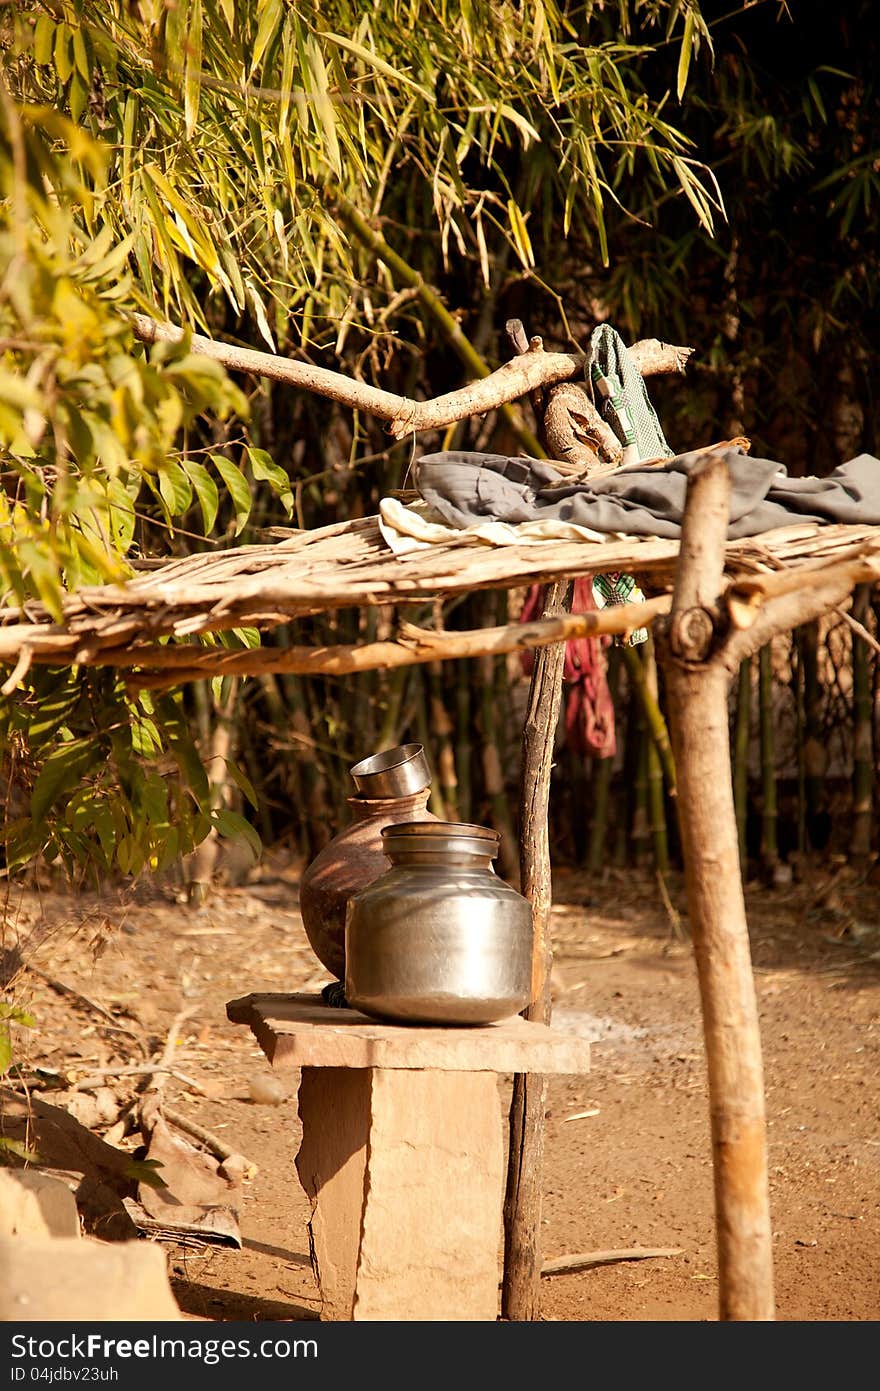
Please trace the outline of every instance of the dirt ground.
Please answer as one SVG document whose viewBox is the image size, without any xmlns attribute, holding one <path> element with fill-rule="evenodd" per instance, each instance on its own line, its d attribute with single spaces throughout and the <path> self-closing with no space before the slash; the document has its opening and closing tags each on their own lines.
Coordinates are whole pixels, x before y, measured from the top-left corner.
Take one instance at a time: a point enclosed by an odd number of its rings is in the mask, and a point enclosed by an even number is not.
<svg viewBox="0 0 880 1391">
<path fill-rule="evenodd" d="M 43 1093 L 54 1104 L 69 1104 L 71 1083 L 160 1053 L 177 1011 L 193 1010 L 179 1030 L 173 1066 L 203 1093 L 172 1077 L 165 1086 L 166 1102 L 252 1159 L 259 1171 L 244 1187 L 240 1218 L 242 1249 L 166 1243 L 174 1293 L 186 1315 L 215 1320 L 304 1320 L 318 1317 L 320 1304 L 309 1261 L 308 1208 L 292 1164 L 299 1140 L 294 1074 L 276 1105 L 260 1099 L 272 1072 L 249 1031 L 226 1021 L 225 1001 L 252 991 L 316 991 L 329 979 L 308 946 L 297 907 L 298 868 L 268 854 L 245 887 L 222 889 L 198 911 L 184 906 L 170 889 L 96 895 L 9 890 L 5 947 L 20 940 L 33 967 L 18 977 L 16 999 L 34 1014 L 35 1028 L 15 1030 L 16 1059 L 22 1070 L 53 1069 L 62 1086 Z M 678 1255 L 615 1261 L 541 1279 L 541 1317 L 548 1321 L 714 1321 L 718 1315 L 712 1173 L 700 1007 L 682 881 L 673 876 L 665 906 L 652 876 L 609 871 L 601 882 L 558 869 L 554 875 L 554 1025 L 594 1039 L 589 1075 L 551 1078 L 546 1133 L 543 1256 L 667 1247 Z M 764 1052 L 777 1319 L 788 1321 L 860 1321 L 880 1318 L 880 1133 L 877 1079 L 880 1030 L 880 885 L 840 874 L 830 891 L 827 870 L 782 888 L 747 887 L 747 902 Z M 118 1109 L 132 1100 L 141 1078 L 106 1073 Z M 510 1077 L 500 1077 L 499 1106 L 506 1117 Z M 114 1106 L 94 1131 L 108 1133 Z"/>
</svg>

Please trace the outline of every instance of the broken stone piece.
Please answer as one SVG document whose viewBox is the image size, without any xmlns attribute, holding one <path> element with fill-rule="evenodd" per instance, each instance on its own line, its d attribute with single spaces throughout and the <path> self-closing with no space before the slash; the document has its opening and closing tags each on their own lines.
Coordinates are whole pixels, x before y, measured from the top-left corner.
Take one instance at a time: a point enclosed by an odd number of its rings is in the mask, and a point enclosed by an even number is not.
<svg viewBox="0 0 880 1391">
<path fill-rule="evenodd" d="M 86 1237 L 81 1239 L 61 1238 L 0 1238 L 0 1321 L 124 1321 L 152 1322 L 180 1320 L 182 1316 L 170 1289 L 165 1252 L 158 1244 L 144 1241 L 109 1243 Z"/>
<path fill-rule="evenodd" d="M 16 1170 L 0 1168 L 0 1237 L 23 1237 L 34 1238 L 53 1237 L 80 1238 L 80 1224 L 76 1201 L 70 1189 L 63 1181 L 36 1170 Z"/>
</svg>

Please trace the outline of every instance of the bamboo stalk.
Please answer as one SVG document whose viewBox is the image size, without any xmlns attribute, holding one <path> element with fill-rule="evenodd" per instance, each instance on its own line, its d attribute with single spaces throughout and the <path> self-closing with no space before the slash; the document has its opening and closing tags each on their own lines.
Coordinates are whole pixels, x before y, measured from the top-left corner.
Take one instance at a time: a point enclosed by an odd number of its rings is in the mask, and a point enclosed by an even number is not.
<svg viewBox="0 0 880 1391">
<path fill-rule="evenodd" d="M 796 768 L 796 838 L 798 856 L 805 855 L 807 848 L 807 833 L 806 768 L 804 748 L 805 734 L 805 719 L 803 665 L 803 629 L 799 628 L 792 632 L 792 655 L 793 663 L 792 680 L 795 716 Z"/>
<path fill-rule="evenodd" d="M 647 776 L 649 736 L 642 708 L 638 706 L 635 728 L 635 775 L 632 787 L 632 808 L 630 830 L 631 862 L 637 867 L 645 866 L 648 858 L 647 848 L 650 837 Z"/>
<path fill-rule="evenodd" d="M 868 645 L 853 631 L 851 639 L 853 698 L 852 826 L 849 858 L 854 865 L 863 866 L 871 854 L 873 822 L 874 755 L 873 742 L 871 655 Z M 871 587 L 863 584 L 855 590 L 851 613 L 856 622 L 864 625 L 870 610 Z"/>
<path fill-rule="evenodd" d="M 213 715 L 208 756 L 205 760 L 209 783 L 211 808 L 217 809 L 231 804 L 232 786 L 228 773 L 228 764 L 234 754 L 235 723 L 233 717 L 237 699 L 239 682 L 234 678 L 222 699 L 213 702 Z M 209 833 L 185 860 L 185 875 L 188 903 L 201 905 L 209 897 L 215 874 L 220 839 L 216 830 L 213 826 Z"/>
<path fill-rule="evenodd" d="M 827 763 L 827 750 L 823 732 L 822 703 L 822 687 L 819 677 L 819 627 L 817 622 L 810 622 L 801 628 L 801 652 L 803 668 L 804 708 L 804 744 L 803 751 L 805 774 L 806 820 L 811 847 L 817 849 L 817 828 L 819 816 L 823 810 L 825 775 Z"/>
<path fill-rule="evenodd" d="M 432 663 L 428 668 L 430 704 L 430 723 L 435 737 L 437 780 L 445 805 L 446 819 L 457 821 L 462 820 L 458 800 L 458 783 L 454 749 L 452 740 L 453 726 L 445 701 L 441 663 Z"/>
<path fill-rule="evenodd" d="M 759 715 L 762 803 L 761 826 L 761 859 L 764 870 L 771 873 L 778 862 L 776 765 L 773 702 L 772 648 L 769 642 L 759 650 Z"/>
<path fill-rule="evenodd" d="M 491 822 L 501 837 L 498 859 L 500 872 L 505 879 L 516 882 L 519 869 L 516 851 L 516 839 L 507 796 L 499 747 L 499 733 L 494 686 L 494 658 L 486 654 L 477 659 L 477 677 L 479 685 L 479 718 L 481 734 L 481 752 L 484 787 L 491 811 Z"/>
<path fill-rule="evenodd" d="M 594 761 L 592 781 L 592 798 L 593 802 L 585 867 L 592 873 L 598 873 L 605 863 L 608 825 L 608 812 L 610 791 L 613 779 L 615 758 L 610 757 Z M 612 646 L 608 651 L 607 678 L 609 691 L 614 708 L 618 743 L 620 738 L 620 723 L 618 711 L 618 694 L 621 665 L 621 648 Z"/>
<path fill-rule="evenodd" d="M 302 752 L 299 763 L 304 788 L 303 815 L 304 840 L 309 851 L 314 854 L 330 841 L 332 834 L 326 781 L 322 766 L 313 753 L 313 736 L 311 720 L 307 709 L 304 681 L 290 675 L 283 684 L 290 706 L 290 726 Z"/>
<path fill-rule="evenodd" d="M 626 644 L 622 647 L 623 659 L 634 695 L 641 710 L 641 716 L 648 735 L 654 743 L 670 796 L 676 797 L 676 782 L 675 765 L 667 726 L 658 702 L 657 694 L 648 678 L 648 667 L 642 662 L 637 649 Z"/>
<path fill-rule="evenodd" d="M 273 673 L 264 673 L 259 679 L 270 723 L 279 741 L 283 740 L 290 720 L 290 713 L 286 704 L 278 678 Z M 287 793 L 291 806 L 301 808 L 305 801 L 302 771 L 298 747 L 294 742 L 284 763 L 284 775 L 280 785 Z M 298 852 L 304 858 L 308 858 L 309 848 L 308 834 L 303 817 L 299 815 L 293 818 L 294 832 Z"/>
<path fill-rule="evenodd" d="M 430 698 L 429 674 L 426 668 L 422 668 L 415 674 L 418 685 L 415 705 L 417 738 L 425 751 L 429 766 L 433 770 L 436 766 L 431 726 L 429 720 Z M 438 778 L 432 776 L 429 793 L 428 808 L 441 822 L 449 820 L 443 788 Z"/>
<path fill-rule="evenodd" d="M 648 810 L 653 848 L 653 864 L 660 875 L 669 874 L 669 835 L 666 828 L 666 802 L 663 796 L 663 770 L 655 739 L 649 736 L 646 752 L 648 758 L 645 773 L 648 784 Z M 645 684 L 659 714 L 658 666 L 655 661 L 652 639 L 649 635 L 643 649 L 644 654 Z M 662 727 L 666 733 L 666 721 Z"/>
</svg>

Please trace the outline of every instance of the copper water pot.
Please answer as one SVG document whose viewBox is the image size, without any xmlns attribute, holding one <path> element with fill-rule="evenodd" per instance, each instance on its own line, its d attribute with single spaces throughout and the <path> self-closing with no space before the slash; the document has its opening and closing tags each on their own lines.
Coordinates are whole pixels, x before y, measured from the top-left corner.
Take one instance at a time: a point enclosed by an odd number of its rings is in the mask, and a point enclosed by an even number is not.
<svg viewBox="0 0 880 1391">
<path fill-rule="evenodd" d="M 382 828 L 401 821 L 416 822 L 437 820 L 427 809 L 430 775 L 421 744 L 399 746 L 361 761 L 350 770 L 360 795 L 347 799 L 353 821 L 321 850 L 304 871 L 300 886 L 300 909 L 306 935 L 318 959 L 333 976 L 342 981 L 345 973 L 345 914 L 350 897 L 389 869 L 381 834 Z"/>
</svg>

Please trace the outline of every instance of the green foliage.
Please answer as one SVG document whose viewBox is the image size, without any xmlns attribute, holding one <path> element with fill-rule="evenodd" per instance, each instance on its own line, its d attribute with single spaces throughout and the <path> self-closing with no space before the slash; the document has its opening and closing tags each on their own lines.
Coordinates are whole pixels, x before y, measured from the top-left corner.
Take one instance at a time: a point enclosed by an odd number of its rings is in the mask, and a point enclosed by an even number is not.
<svg viewBox="0 0 880 1391">
<path fill-rule="evenodd" d="M 49 862 L 59 860 L 71 874 L 79 865 L 88 864 L 98 876 L 116 873 L 136 876 L 144 869 L 164 871 L 208 834 L 212 823 L 208 780 L 192 739 L 179 692 L 154 700 L 147 691 L 130 697 L 118 677 L 107 670 L 44 670 L 31 674 L 6 702 L 0 729 L 7 785 L 15 789 L 20 814 L 10 815 L 6 826 L 7 872 L 13 872 L 37 856 Z"/>
<path fill-rule="evenodd" d="M 9 1067 L 12 1057 L 12 1044 L 10 1032 L 10 1025 L 16 1025 L 23 1027 L 34 1027 L 35 1021 L 32 1015 L 25 1010 L 6 1001 L 0 1001 L 0 1074 L 5 1074 Z"/>
<path fill-rule="evenodd" d="M 128 239 L 142 294 L 209 330 L 220 296 L 272 348 L 290 341 L 341 346 L 352 321 L 383 330 L 397 318 L 387 274 L 350 242 L 333 203 L 338 190 L 367 215 L 399 221 L 402 188 L 412 197 L 408 234 L 434 227 L 442 263 L 478 261 L 489 284 L 494 258 L 508 248 L 524 272 L 535 266 L 535 235 L 554 221 L 589 227 L 607 261 L 606 204 L 626 205 L 637 188 L 684 194 L 707 230 L 721 208 L 717 187 L 688 140 L 664 113 L 665 91 L 650 92 L 641 73 L 657 39 L 680 46 L 679 97 L 700 44 L 711 47 L 698 3 L 623 1 L 617 6 L 509 0 L 452 5 L 443 0 L 406 0 L 366 8 L 355 0 L 183 0 L 172 6 L 132 6 L 124 0 L 54 0 L 49 6 L 22 6 L 14 39 L 21 94 L 43 105 L 62 106 L 99 138 L 108 160 L 101 212 L 118 247 Z"/>
<path fill-rule="evenodd" d="M 189 479 L 173 456 L 179 440 L 206 411 L 218 417 L 247 413 L 247 401 L 215 362 L 189 354 L 185 345 L 158 345 L 148 354 L 134 343 L 132 330 L 120 310 L 143 303 L 126 268 L 133 238 L 116 244 L 109 224 L 90 233 L 86 213 L 97 205 L 94 189 L 103 178 L 106 161 L 101 145 L 60 115 L 44 108 L 17 108 L 7 96 L 1 108 L 0 185 L 7 217 L 0 233 L 0 266 L 4 271 L 0 301 L 0 446 L 5 484 L 0 496 L 0 573 L 9 601 L 38 596 L 57 618 L 64 590 L 124 577 L 135 534 L 138 499 L 146 485 L 168 518 L 180 515 L 190 503 Z"/>
</svg>

